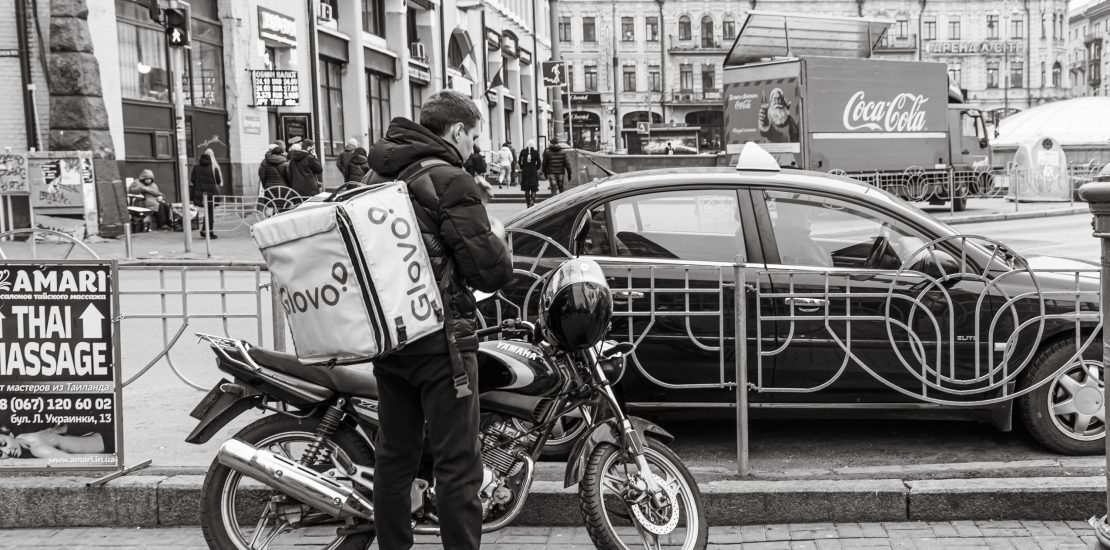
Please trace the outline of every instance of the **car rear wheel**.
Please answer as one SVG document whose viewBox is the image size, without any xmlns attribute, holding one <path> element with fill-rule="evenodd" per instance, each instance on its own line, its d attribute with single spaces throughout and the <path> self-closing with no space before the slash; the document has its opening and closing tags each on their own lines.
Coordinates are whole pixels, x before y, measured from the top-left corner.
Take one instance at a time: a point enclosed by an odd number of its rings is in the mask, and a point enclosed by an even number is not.
<svg viewBox="0 0 1110 550">
<path fill-rule="evenodd" d="M 1019 403 L 1023 424 L 1038 442 L 1054 452 L 1071 455 L 1094 455 L 1104 452 L 1105 421 L 1104 384 L 1100 354 L 1102 350 L 1101 342 L 1097 340 L 1091 343 L 1084 352 L 1082 358 L 1073 359 L 1076 348 L 1074 339 L 1066 339 L 1050 346 L 1039 353 L 1034 362 L 1023 375 L 1022 389 L 1048 378 L 1053 379 L 1036 390 L 1021 397 Z M 1056 373 L 1067 362 L 1068 367 Z"/>
</svg>

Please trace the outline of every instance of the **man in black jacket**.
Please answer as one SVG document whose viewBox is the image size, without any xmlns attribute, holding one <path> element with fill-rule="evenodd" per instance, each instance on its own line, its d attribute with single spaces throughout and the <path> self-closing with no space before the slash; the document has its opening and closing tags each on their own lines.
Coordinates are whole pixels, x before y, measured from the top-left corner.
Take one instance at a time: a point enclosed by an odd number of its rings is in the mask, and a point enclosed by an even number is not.
<svg viewBox="0 0 1110 550">
<path fill-rule="evenodd" d="M 479 134 L 480 112 L 471 99 L 450 90 L 431 95 L 422 106 L 420 125 L 402 117 L 394 118 L 384 138 L 372 147 L 369 155 L 372 174 L 367 183 L 405 178 L 422 237 L 429 254 L 437 280 L 450 273 L 443 299 L 453 321 L 443 331 L 416 341 L 384 359 L 375 361 L 374 371 L 378 381 L 380 429 L 377 436 L 374 495 L 375 523 L 380 549 L 409 549 L 413 543 L 410 490 L 419 465 L 426 420 L 434 463 L 437 509 L 445 549 L 478 550 L 481 538 L 482 510 L 478 495 L 483 473 L 478 436 L 479 418 L 475 324 L 475 301 L 470 288 L 492 293 L 506 285 L 512 277 L 512 262 L 504 240 L 493 234 L 478 184 L 461 166 Z M 469 395 L 458 392 L 452 369 L 452 352 L 461 356 Z M 426 167 L 429 159 L 444 161 L 417 176 L 414 164 Z M 455 340 L 450 345 L 447 330 Z"/>
<path fill-rule="evenodd" d="M 289 164 L 287 169 L 289 186 L 300 195 L 306 198 L 316 195 L 321 191 L 320 180 L 323 170 L 322 164 L 315 154 L 314 143 L 312 139 L 305 139 L 297 146 L 291 148 L 289 154 Z"/>
<path fill-rule="evenodd" d="M 549 183 L 549 189 L 552 194 L 557 194 L 564 191 L 565 178 L 569 178 L 572 174 L 571 168 L 566 156 L 566 152 L 562 148 L 557 138 L 552 138 L 551 145 L 547 148 L 543 154 L 542 163 L 544 173 Z"/>
</svg>

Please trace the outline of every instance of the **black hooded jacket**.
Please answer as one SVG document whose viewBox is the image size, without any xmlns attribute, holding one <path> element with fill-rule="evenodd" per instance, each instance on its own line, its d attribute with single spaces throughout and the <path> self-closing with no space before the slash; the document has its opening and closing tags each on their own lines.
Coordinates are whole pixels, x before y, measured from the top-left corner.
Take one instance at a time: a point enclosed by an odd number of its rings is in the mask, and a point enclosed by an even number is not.
<svg viewBox="0 0 1110 550">
<path fill-rule="evenodd" d="M 288 168 L 289 162 L 285 155 L 280 153 L 271 152 L 261 164 L 259 168 L 259 176 L 263 188 L 268 188 L 278 186 L 288 186 Z"/>
<path fill-rule="evenodd" d="M 317 157 L 304 150 L 293 150 L 289 152 L 288 176 L 289 186 L 299 194 L 305 197 L 310 197 L 320 192 L 319 178 L 323 171 L 322 165 Z"/>
<path fill-rule="evenodd" d="M 385 136 L 369 150 L 369 165 L 373 172 L 366 183 L 376 183 L 394 180 L 410 165 L 429 158 L 438 158 L 449 164 L 434 167 L 414 181 L 407 182 L 424 243 L 430 257 L 436 279 L 440 281 L 449 261 L 455 265 L 453 275 L 444 297 L 458 318 L 472 319 L 476 308 L 473 295 L 468 287 L 487 292 L 494 292 L 507 285 L 513 275 L 512 261 L 505 243 L 491 232 L 488 216 L 482 200 L 483 194 L 473 178 L 462 169 L 463 160 L 456 148 L 420 125 L 402 117 L 394 118 Z M 401 350 L 407 353 L 441 353 L 446 351 L 446 340 L 440 336 L 425 338 Z M 471 328 L 455 330 L 458 337 L 472 336 Z"/>
<path fill-rule="evenodd" d="M 569 178 L 572 175 L 570 166 L 567 160 L 567 156 L 560 143 L 552 143 L 543 154 L 542 162 L 543 172 L 547 175 L 561 175 L 565 173 Z"/>
</svg>

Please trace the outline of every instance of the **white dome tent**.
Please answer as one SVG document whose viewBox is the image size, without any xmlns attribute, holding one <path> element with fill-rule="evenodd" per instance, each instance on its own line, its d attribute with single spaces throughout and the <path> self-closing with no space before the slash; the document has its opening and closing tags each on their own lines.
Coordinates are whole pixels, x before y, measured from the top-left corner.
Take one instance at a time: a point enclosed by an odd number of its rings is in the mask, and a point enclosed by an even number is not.
<svg viewBox="0 0 1110 550">
<path fill-rule="evenodd" d="M 1083 97 L 1049 103 L 1031 108 L 1003 119 L 998 126 L 998 134 L 991 139 L 995 166 L 1004 166 L 1013 160 L 1020 145 L 1032 142 L 1041 137 L 1051 137 L 1059 143 L 1066 155 L 1069 166 L 1100 166 L 1110 163 L 1110 115 L 1110 97 Z"/>
</svg>

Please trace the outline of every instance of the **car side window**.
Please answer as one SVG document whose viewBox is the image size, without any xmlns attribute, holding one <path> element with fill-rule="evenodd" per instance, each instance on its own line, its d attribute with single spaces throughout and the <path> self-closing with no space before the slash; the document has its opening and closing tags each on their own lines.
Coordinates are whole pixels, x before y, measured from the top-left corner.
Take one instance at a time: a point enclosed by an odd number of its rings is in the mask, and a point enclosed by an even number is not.
<svg viewBox="0 0 1110 550">
<path fill-rule="evenodd" d="M 736 191 L 724 189 L 709 189 L 660 192 L 617 199 L 604 206 L 591 210 L 588 226 L 581 229 L 579 249 L 588 254 L 638 258 L 660 258 L 693 261 L 712 261 L 729 262 L 745 251 Z M 614 250 L 607 237 L 612 231 Z"/>
<path fill-rule="evenodd" d="M 828 197 L 800 193 L 767 191 L 765 195 L 781 263 L 787 265 L 814 267 L 849 268 L 899 269 L 906 260 L 928 242 L 918 233 L 884 214 L 844 201 Z"/>
</svg>

